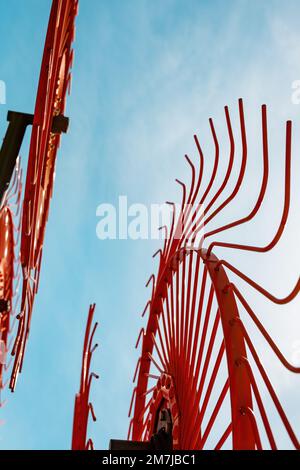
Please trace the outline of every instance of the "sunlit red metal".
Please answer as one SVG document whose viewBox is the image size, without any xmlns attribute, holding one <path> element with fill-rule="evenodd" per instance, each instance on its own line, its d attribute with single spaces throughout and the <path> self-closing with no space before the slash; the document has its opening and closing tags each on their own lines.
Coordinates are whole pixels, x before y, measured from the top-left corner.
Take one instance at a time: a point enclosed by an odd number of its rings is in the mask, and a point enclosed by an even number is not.
<svg viewBox="0 0 300 470">
<path fill-rule="evenodd" d="M 93 339 L 98 323 L 96 322 L 93 326 L 93 319 L 95 308 L 95 304 L 90 306 L 88 316 L 84 341 L 80 386 L 79 392 L 75 398 L 73 429 L 72 440 L 72 450 L 84 450 L 93 449 L 93 443 L 91 439 L 87 439 L 87 430 L 90 412 L 94 421 L 96 421 L 96 417 L 91 403 L 89 398 L 92 379 L 99 377 L 94 373 L 90 371 L 91 361 L 94 350 L 97 348 L 97 344 L 93 345 Z"/>
<path fill-rule="evenodd" d="M 14 336 L 14 329 L 16 317 L 16 310 L 18 307 L 18 299 L 17 292 L 19 285 L 20 276 L 19 263 L 19 235 L 20 231 L 18 225 L 16 226 L 20 212 L 22 185 L 21 183 L 22 177 L 18 158 L 14 174 L 13 180 L 3 199 L 0 209 L 0 390 L 4 389 L 7 383 L 5 376 L 11 362 L 9 356 L 9 354 Z M 2 403 L 0 398 L 0 407 Z"/>
<path fill-rule="evenodd" d="M 13 218 L 9 207 L 5 206 L 0 211 L 0 308 L 0 356 L 0 388 L 3 389 L 3 373 L 6 362 L 6 357 L 8 346 L 8 338 L 10 326 L 11 307 L 13 296 L 14 261 L 14 237 Z"/>
<path fill-rule="evenodd" d="M 192 172 L 190 188 L 177 179 L 182 189 L 181 214 L 176 218 L 174 210 L 170 231 L 163 227 L 168 235 L 165 239 L 163 249 L 156 252 L 160 257 L 157 276 L 151 275 L 152 293 L 143 313 L 149 315 L 146 328 L 142 328 L 136 346 L 141 345 L 141 353 L 134 375 L 135 386 L 130 406 L 129 415 L 133 412 L 128 435 L 129 439 L 146 441 L 150 439 L 160 404 L 157 399 L 162 380 L 168 380 L 180 419 L 176 425 L 176 434 L 173 438 L 174 449 L 186 449 L 221 448 L 231 440 L 230 447 L 234 449 L 261 449 L 266 440 L 270 449 L 278 448 L 275 434 L 266 405 L 266 399 L 271 400 L 291 443 L 296 449 L 300 448 L 299 442 L 254 345 L 245 324 L 245 315 L 251 318 L 255 326 L 281 363 L 291 372 L 300 373 L 300 368 L 293 365 L 286 359 L 240 290 L 231 280 L 233 274 L 272 302 L 283 305 L 293 300 L 300 291 L 300 278 L 290 293 L 283 298 L 278 298 L 225 259 L 218 259 L 214 253 L 215 248 L 240 250 L 262 253 L 274 248 L 282 236 L 289 212 L 290 198 L 292 122 L 286 123 L 285 186 L 282 216 L 277 230 L 270 243 L 261 247 L 219 241 L 211 237 L 252 220 L 258 212 L 262 204 L 267 190 L 269 169 L 267 114 L 267 107 L 262 105 L 262 139 L 263 173 L 259 193 L 253 208 L 247 215 L 224 225 L 208 225 L 230 204 L 234 204 L 244 180 L 248 155 L 247 138 L 243 102 L 239 99 L 239 113 L 242 154 L 239 171 L 232 190 L 220 201 L 232 178 L 236 149 L 229 109 L 225 106 L 225 116 L 230 146 L 228 164 L 224 177 L 216 191 L 212 191 L 218 170 L 220 150 L 213 120 L 209 121 L 215 152 L 211 174 L 205 186 L 203 180 L 205 160 L 197 135 L 195 141 L 199 156 L 199 168 L 197 177 L 194 163 L 186 156 Z M 261 382 L 268 391 L 268 399 L 261 391 Z M 204 249 L 204 241 L 211 240 L 208 249 Z M 205 225 L 205 231 L 200 242 L 198 237 Z"/>
<path fill-rule="evenodd" d="M 30 327 L 34 298 L 38 288 L 39 278 L 45 231 L 49 210 L 50 200 L 52 195 L 55 170 L 55 163 L 60 141 L 60 134 L 53 132 L 53 118 L 64 113 L 66 101 L 66 94 L 70 87 L 73 56 L 72 45 L 74 37 L 74 24 L 78 6 L 78 0 L 53 0 L 48 27 L 38 87 L 29 155 L 24 196 L 21 235 L 21 260 L 23 275 L 23 284 L 17 336 L 12 352 L 15 357 L 10 384 L 10 389 L 14 390 L 18 374 L 22 369 L 24 354 Z"/>
</svg>

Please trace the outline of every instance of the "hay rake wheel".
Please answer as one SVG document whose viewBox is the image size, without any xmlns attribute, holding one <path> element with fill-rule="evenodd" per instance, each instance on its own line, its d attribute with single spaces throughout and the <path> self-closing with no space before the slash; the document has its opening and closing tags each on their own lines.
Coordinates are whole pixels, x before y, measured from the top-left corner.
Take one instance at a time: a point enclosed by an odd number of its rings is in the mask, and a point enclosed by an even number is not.
<svg viewBox="0 0 300 470">
<path fill-rule="evenodd" d="M 74 24 L 78 6 L 78 0 L 53 0 L 51 10 L 43 56 L 36 100 L 35 110 L 32 119 L 32 129 L 23 204 L 21 234 L 21 246 L 20 246 L 23 281 L 20 313 L 18 317 L 18 329 L 12 353 L 15 357 L 9 387 L 14 392 L 18 375 L 22 368 L 26 344 L 28 338 L 31 320 L 34 298 L 38 289 L 44 237 L 54 182 L 56 157 L 60 142 L 60 134 L 67 131 L 68 125 L 68 120 L 64 115 L 67 93 L 70 88 L 73 57 L 72 43 L 74 39 L 75 29 Z"/>
<path fill-rule="evenodd" d="M 281 352 L 237 285 L 231 281 L 233 274 L 254 290 L 272 302 L 281 305 L 291 302 L 300 291 L 300 278 L 290 294 L 283 298 L 277 298 L 236 267 L 223 259 L 219 260 L 214 253 L 215 247 L 262 253 L 272 250 L 280 239 L 288 217 L 290 199 L 292 122 L 288 121 L 286 125 L 285 180 L 283 211 L 278 229 L 270 243 L 262 247 L 250 246 L 243 244 L 219 242 L 211 237 L 255 219 L 265 197 L 268 181 L 269 168 L 267 114 L 266 106 L 262 106 L 262 137 L 263 173 L 260 190 L 255 205 L 248 215 L 225 225 L 210 228 L 210 223 L 229 204 L 233 202 L 244 180 L 247 158 L 247 139 L 243 103 L 240 99 L 239 109 L 242 155 L 238 177 L 231 193 L 220 202 L 231 176 L 235 155 L 235 142 L 228 107 L 224 108 L 230 146 L 228 166 L 223 180 L 216 192 L 212 194 L 219 162 L 219 144 L 212 119 L 210 127 L 215 148 L 215 158 L 212 173 L 207 186 L 202 189 L 203 181 L 204 156 L 197 137 L 195 139 L 200 161 L 198 176 L 191 160 L 186 156 L 192 171 L 191 185 L 188 192 L 184 183 L 178 181 L 184 191 L 179 217 L 173 216 L 170 232 L 165 240 L 163 249 L 157 252 L 160 256 L 158 275 L 150 277 L 148 284 L 152 281 L 152 293 L 143 313 L 149 315 L 146 328 L 141 330 L 136 347 L 141 343 L 141 353 L 134 375 L 135 386 L 130 406 L 129 417 L 133 413 L 127 438 L 137 441 L 148 441 L 157 430 L 158 419 L 162 411 L 170 417 L 173 448 L 178 449 L 220 449 L 226 446 L 235 449 L 261 449 L 265 447 L 274 449 L 278 447 L 270 413 L 266 402 L 270 399 L 293 448 L 300 449 L 299 442 L 280 401 L 246 326 L 245 315 L 251 318 L 253 324 L 282 365 L 290 371 L 299 374 L 300 368 L 289 363 Z M 203 248 L 205 239 L 211 240 L 207 250 Z M 267 395 L 261 391 L 262 384 L 267 389 Z M 205 225 L 205 234 L 200 235 Z"/>
</svg>

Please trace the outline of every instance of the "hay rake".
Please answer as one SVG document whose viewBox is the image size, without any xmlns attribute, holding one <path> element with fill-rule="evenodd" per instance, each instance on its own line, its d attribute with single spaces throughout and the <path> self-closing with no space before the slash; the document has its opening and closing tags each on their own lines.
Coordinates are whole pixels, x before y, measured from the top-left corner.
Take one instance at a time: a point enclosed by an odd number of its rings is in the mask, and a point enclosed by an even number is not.
<svg viewBox="0 0 300 470">
<path fill-rule="evenodd" d="M 290 200 L 292 122 L 286 122 L 285 174 L 284 181 L 285 188 L 282 216 L 277 230 L 272 240 L 266 246 L 256 246 L 218 241 L 214 237 L 232 228 L 246 223 L 255 218 L 263 202 L 268 185 L 269 163 L 267 108 L 262 106 L 263 175 L 257 200 L 250 213 L 227 224 L 211 228 L 210 223 L 230 204 L 234 204 L 244 178 L 247 159 L 247 139 L 243 103 L 239 99 L 239 117 L 242 148 L 242 156 L 238 177 L 230 194 L 221 201 L 230 179 L 235 158 L 235 141 L 228 107 L 224 108 L 230 147 L 230 156 L 224 178 L 216 192 L 212 191 L 219 164 L 219 144 L 213 121 L 209 122 L 215 149 L 215 157 L 211 176 L 206 187 L 203 180 L 205 159 L 197 136 L 194 137 L 199 156 L 199 169 L 197 174 L 194 163 L 186 156 L 192 175 L 190 188 L 178 180 L 183 192 L 180 215 L 176 217 L 174 210 L 170 231 L 165 238 L 163 249 L 157 252 L 160 256 L 158 274 L 151 276 L 152 293 L 143 313 L 149 312 L 147 326 L 140 331 L 136 346 L 141 345 L 141 352 L 134 375 L 135 383 L 129 413 L 131 417 L 128 439 L 145 442 L 162 429 L 171 434 L 173 449 L 220 449 L 226 446 L 235 449 L 262 449 L 263 445 L 272 449 L 277 449 L 276 435 L 266 405 L 267 395 L 260 390 L 265 387 L 292 446 L 299 450 L 299 442 L 248 331 L 244 319 L 247 314 L 283 367 L 298 375 L 300 369 L 286 359 L 243 294 L 237 283 L 232 282 L 233 275 L 273 303 L 283 305 L 295 299 L 300 289 L 300 278 L 290 293 L 283 298 L 277 298 L 249 276 L 223 258 L 219 260 L 214 252 L 216 248 L 240 250 L 262 253 L 272 250 L 280 240 L 288 218 Z M 206 228 L 199 244 L 197 237 Z M 207 249 L 202 246 L 206 240 L 210 242 Z"/>
<path fill-rule="evenodd" d="M 166 234 L 163 247 L 154 254 L 160 256 L 157 276 L 151 275 L 147 285 L 152 285 L 152 293 L 142 315 L 148 314 L 147 326 L 139 332 L 136 348 L 141 347 L 141 353 L 134 374 L 134 387 L 129 412 L 128 448 L 148 448 L 159 450 L 221 448 L 245 449 L 280 448 L 277 429 L 273 422 L 275 412 L 290 443 L 296 449 L 300 448 L 299 441 L 264 365 L 246 321 L 248 318 L 282 366 L 292 373 L 299 374 L 300 368 L 288 361 L 251 305 L 236 278 L 273 304 L 284 305 L 294 300 L 300 289 L 300 278 L 287 296 L 278 298 L 240 269 L 226 260 L 226 249 L 262 254 L 272 250 L 280 241 L 288 218 L 290 205 L 292 122 L 286 122 L 284 198 L 280 223 L 271 241 L 263 247 L 219 241 L 215 237 L 255 219 L 265 198 L 269 176 L 269 150 L 266 106 L 262 106 L 262 141 L 263 173 L 258 197 L 252 209 L 247 215 L 224 225 L 211 226 L 229 205 L 234 204 L 244 181 L 248 150 L 243 103 L 239 100 L 239 115 L 242 155 L 239 173 L 229 196 L 224 196 L 232 179 L 236 149 L 229 109 L 225 106 L 225 117 L 230 147 L 228 164 L 222 183 L 214 191 L 220 160 L 220 148 L 213 121 L 209 121 L 216 154 L 208 183 L 204 181 L 204 156 L 198 137 L 194 136 L 199 158 L 199 168 L 186 156 L 192 174 L 190 187 L 178 180 L 183 192 L 179 215 L 174 210 L 170 227 L 162 227 Z M 4 389 L 7 383 L 14 392 L 18 375 L 21 371 L 31 322 L 34 299 L 38 289 L 44 238 L 52 193 L 56 159 L 61 133 L 68 131 L 68 119 L 64 116 L 67 92 L 70 87 L 75 19 L 79 0 L 53 0 L 46 39 L 34 114 L 8 112 L 9 127 L 0 152 L 0 387 Z M 93 304 L 89 311 L 84 343 L 80 389 L 75 401 L 72 449 L 93 449 L 93 442 L 86 437 L 89 414 L 95 416 L 89 397 L 92 378 L 97 376 L 89 370 L 94 347 L 92 343 L 97 324 L 92 329 L 94 308 Z M 32 131 L 24 194 L 22 190 L 22 172 L 17 158 L 27 126 L 32 126 Z M 17 294 L 20 279 L 22 283 L 20 306 Z M 5 382 L 4 375 L 11 367 L 10 380 Z M 222 259 L 216 256 L 215 250 L 224 250 Z M 127 445 L 115 440 L 114 448 Z M 6 361 L 9 350 L 14 362 Z M 270 412 L 268 402 L 272 403 L 274 411 Z"/>
<path fill-rule="evenodd" d="M 68 120 L 64 115 L 67 92 L 70 88 L 73 53 L 71 46 L 74 38 L 74 23 L 77 12 L 78 0 L 55 0 L 52 4 L 42 63 L 35 108 L 32 125 L 32 130 L 22 212 L 21 251 L 21 262 L 23 274 L 23 281 L 21 303 L 21 312 L 18 317 L 19 321 L 17 334 L 13 349 L 13 354 L 15 358 L 10 384 L 10 388 L 14 390 L 18 374 L 22 369 L 23 359 L 30 326 L 34 298 L 38 288 L 44 238 L 53 188 L 56 157 L 60 142 L 60 136 L 62 132 L 66 132 L 68 127 Z"/>
<path fill-rule="evenodd" d="M 22 369 L 25 350 L 30 328 L 34 299 L 38 289 L 44 238 L 53 188 L 56 158 L 60 142 L 61 133 L 66 133 L 68 126 L 68 119 L 64 115 L 67 93 L 70 89 L 73 57 L 72 43 L 74 39 L 74 24 L 78 6 L 78 0 L 53 0 L 51 10 L 43 56 L 39 81 L 34 114 L 21 113 L 9 111 L 8 116 L 9 125 L 1 148 L 0 161 L 0 200 L 1 204 L 0 221 L 1 226 L 0 255 L 1 268 L 0 272 L 1 296 L 1 350 L 5 356 L 8 351 L 8 336 L 15 340 L 10 353 L 14 356 L 9 384 L 11 391 L 15 390 L 17 378 Z M 15 248 L 12 213 L 7 202 L 14 183 L 11 179 L 18 169 L 16 163 L 25 133 L 28 126 L 32 126 L 29 154 L 24 192 L 18 190 L 16 222 L 21 242 Z M 8 320 L 13 299 L 12 281 L 14 276 L 14 263 L 16 259 L 22 270 L 22 287 L 20 303 L 17 307 L 20 312 L 16 315 L 17 325 L 16 334 L 9 333 L 10 328 Z M 4 362 L 1 366 L 1 386 L 5 366 Z M 18 182 L 20 178 L 20 171 L 17 176 Z"/>
</svg>

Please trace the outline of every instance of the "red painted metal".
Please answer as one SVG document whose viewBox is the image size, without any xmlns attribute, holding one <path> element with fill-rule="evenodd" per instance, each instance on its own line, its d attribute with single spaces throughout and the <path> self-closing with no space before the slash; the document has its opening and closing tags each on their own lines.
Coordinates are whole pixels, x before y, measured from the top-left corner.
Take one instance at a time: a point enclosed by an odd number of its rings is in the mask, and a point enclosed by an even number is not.
<svg viewBox="0 0 300 470">
<path fill-rule="evenodd" d="M 90 439 L 87 440 L 87 431 L 89 415 L 91 413 L 93 421 L 96 421 L 96 418 L 93 407 L 89 400 L 90 388 L 93 377 L 98 378 L 96 374 L 90 371 L 91 362 L 93 353 L 97 346 L 97 344 L 93 345 L 93 339 L 98 323 L 95 323 L 92 328 L 95 308 L 95 304 L 90 306 L 88 316 L 84 341 L 80 385 L 79 393 L 75 397 L 74 415 L 72 441 L 72 450 L 82 450 L 93 449 L 93 441 Z"/>
<path fill-rule="evenodd" d="M 21 243 L 21 261 L 23 276 L 23 281 L 20 313 L 18 317 L 18 330 L 12 353 L 15 357 L 10 383 L 11 391 L 15 389 L 18 374 L 21 372 L 26 344 L 29 334 L 34 298 L 37 292 L 38 288 L 44 238 L 54 180 L 56 157 L 60 142 L 60 135 L 53 132 L 53 118 L 64 113 L 67 93 L 70 87 L 72 62 L 73 58 L 72 44 L 74 37 L 74 24 L 78 6 L 78 0 L 53 0 L 48 27 L 38 87 L 28 162 L 22 214 Z"/>
<path fill-rule="evenodd" d="M 0 389 L 4 389 L 4 375 L 6 363 L 7 363 L 6 358 L 8 350 L 9 331 L 11 326 L 11 307 L 13 299 L 14 258 L 14 234 L 12 214 L 9 208 L 6 206 L 0 210 L 0 299 L 1 303 L 0 322 Z"/>
<path fill-rule="evenodd" d="M 16 225 L 20 211 L 20 206 L 22 187 L 21 181 L 22 175 L 18 158 L 14 174 L 13 180 L 8 190 L 4 196 L 0 210 L 0 302 L 1 306 L 0 311 L 0 392 L 6 387 L 7 383 L 5 376 L 9 373 L 11 362 L 9 358 L 16 322 L 16 310 L 18 307 L 18 297 L 16 293 L 18 289 L 20 279 L 19 260 L 18 252 L 20 228 Z M 3 404 L 0 398 L 0 407 Z"/>
<path fill-rule="evenodd" d="M 283 298 L 277 298 L 242 271 L 224 259 L 219 260 L 212 251 L 217 248 L 230 248 L 234 250 L 263 253 L 275 247 L 282 235 L 288 218 L 290 200 L 292 124 L 288 120 L 286 128 L 285 183 L 283 210 L 279 226 L 271 242 L 262 247 L 212 240 L 206 250 L 203 245 L 207 239 L 253 220 L 261 207 L 267 190 L 269 167 L 267 108 L 262 105 L 262 139 L 263 173 L 259 194 L 253 208 L 247 215 L 228 223 L 210 226 L 229 204 L 233 204 L 244 180 L 248 157 L 248 146 L 243 102 L 239 99 L 239 112 L 242 153 L 240 168 L 232 190 L 222 203 L 221 199 L 231 180 L 236 151 L 235 140 L 228 107 L 224 108 L 230 146 L 228 164 L 224 177 L 216 191 L 212 194 L 219 165 L 220 148 L 213 121 L 209 121 L 215 152 L 211 173 L 206 184 L 203 180 L 205 160 L 197 135 L 195 141 L 200 160 L 197 177 L 194 162 L 186 155 L 186 159 L 192 171 L 190 187 L 177 179 L 182 188 L 181 214 L 175 214 L 175 203 L 169 202 L 174 209 L 170 230 L 164 226 L 166 236 L 163 248 L 154 254 L 160 254 L 157 276 L 152 275 L 152 293 L 142 315 L 148 314 L 147 327 L 141 329 L 136 346 L 142 348 L 134 376 L 135 385 L 129 412 L 131 418 L 128 436 L 134 440 L 149 440 L 162 401 L 168 407 L 168 397 L 158 395 L 163 377 L 170 377 L 180 419 L 177 423 L 175 448 L 180 449 L 201 449 L 206 448 L 221 449 L 225 445 L 234 449 L 262 449 L 267 443 L 272 450 L 280 447 L 269 409 L 268 400 L 272 401 L 292 446 L 299 449 L 299 442 L 258 354 L 245 322 L 245 317 L 250 317 L 255 327 L 282 365 L 292 372 L 298 374 L 300 369 L 286 359 L 241 291 L 242 287 L 231 282 L 232 273 L 267 299 L 282 306 L 296 298 L 300 288 L 300 278 L 291 293 Z M 197 236 L 205 226 L 206 230 L 198 246 Z M 262 393 L 262 383 L 267 388 L 268 396 Z"/>
</svg>

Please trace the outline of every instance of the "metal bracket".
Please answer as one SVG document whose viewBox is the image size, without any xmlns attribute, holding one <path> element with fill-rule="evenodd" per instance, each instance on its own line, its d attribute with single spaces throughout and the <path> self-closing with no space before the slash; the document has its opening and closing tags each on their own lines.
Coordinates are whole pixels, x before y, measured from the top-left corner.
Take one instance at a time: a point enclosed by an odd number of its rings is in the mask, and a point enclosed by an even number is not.
<svg viewBox="0 0 300 470">
<path fill-rule="evenodd" d="M 0 204 L 1 204 L 4 194 L 9 185 L 24 137 L 28 125 L 33 125 L 34 115 L 30 114 L 11 111 L 8 111 L 7 120 L 9 123 L 2 145 L 0 152 Z M 56 134 L 66 133 L 69 125 L 69 119 L 62 115 L 53 116 L 52 127 L 52 132 Z"/>
</svg>

